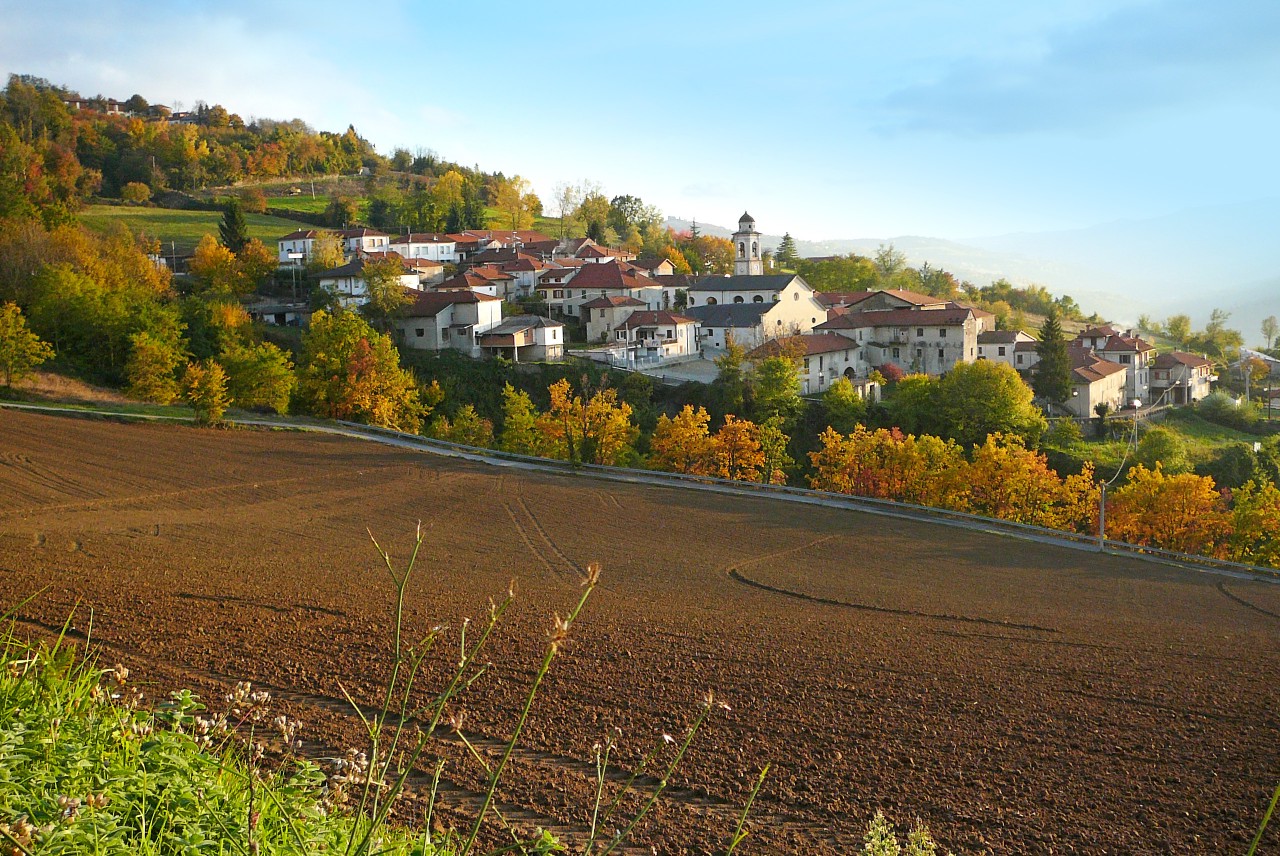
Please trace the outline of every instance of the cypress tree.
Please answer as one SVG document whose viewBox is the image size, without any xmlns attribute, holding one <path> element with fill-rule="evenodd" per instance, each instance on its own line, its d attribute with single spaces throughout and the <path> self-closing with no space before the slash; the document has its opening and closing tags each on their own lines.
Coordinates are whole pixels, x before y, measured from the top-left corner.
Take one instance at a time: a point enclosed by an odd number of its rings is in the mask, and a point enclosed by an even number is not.
<svg viewBox="0 0 1280 856">
<path fill-rule="evenodd" d="M 783 237 L 775 253 L 775 258 L 780 268 L 793 270 L 798 257 L 795 243 L 788 231 Z"/>
<path fill-rule="evenodd" d="M 239 253 L 248 242 L 250 238 L 242 207 L 239 199 L 233 197 L 227 203 L 222 221 L 219 226 L 220 239 L 222 244 L 233 253 Z"/>
<path fill-rule="evenodd" d="M 1066 401 L 1072 394 L 1071 367 L 1066 341 L 1055 309 L 1051 309 L 1040 330 L 1040 340 L 1035 347 L 1039 358 L 1034 375 L 1032 386 L 1037 396 L 1058 403 Z"/>
</svg>

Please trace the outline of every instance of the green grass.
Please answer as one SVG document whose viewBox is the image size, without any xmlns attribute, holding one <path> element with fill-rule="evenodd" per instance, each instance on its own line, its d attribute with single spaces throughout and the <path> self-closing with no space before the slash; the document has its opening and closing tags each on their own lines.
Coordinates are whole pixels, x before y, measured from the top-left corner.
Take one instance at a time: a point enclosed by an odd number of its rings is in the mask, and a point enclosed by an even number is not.
<svg viewBox="0 0 1280 856">
<path fill-rule="evenodd" d="M 142 233 L 161 241 L 163 253 L 167 255 L 174 249 L 180 254 L 190 254 L 205 234 L 217 236 L 222 213 L 214 211 L 196 211 L 146 207 L 93 205 L 81 212 L 80 219 L 87 227 L 104 232 L 116 223 L 122 223 L 135 233 Z M 300 228 L 313 228 L 307 224 L 278 217 L 250 213 L 245 215 L 250 235 L 263 241 L 274 254 L 278 238 Z"/>
<path fill-rule="evenodd" d="M 348 842 L 362 840 L 372 825 L 368 817 L 327 806 L 321 791 L 326 777 L 317 765 L 288 756 L 275 772 L 258 763 L 231 735 L 254 722 L 255 741 L 282 741 L 289 725 L 265 718 L 267 699 L 243 689 L 225 715 L 204 717 L 204 706 L 188 691 L 174 692 L 153 711 L 147 709 L 124 668 L 104 669 L 75 652 L 64 637 L 43 645 L 17 638 L 11 625 L 0 637 L 0 755 L 8 760 L 0 766 L 0 839 L 6 853 L 83 854 L 87 856 L 218 853 L 307 854 L 319 852 L 350 852 Z M 443 852 L 424 842 L 422 834 L 378 825 L 380 853 L 431 856 Z"/>
</svg>

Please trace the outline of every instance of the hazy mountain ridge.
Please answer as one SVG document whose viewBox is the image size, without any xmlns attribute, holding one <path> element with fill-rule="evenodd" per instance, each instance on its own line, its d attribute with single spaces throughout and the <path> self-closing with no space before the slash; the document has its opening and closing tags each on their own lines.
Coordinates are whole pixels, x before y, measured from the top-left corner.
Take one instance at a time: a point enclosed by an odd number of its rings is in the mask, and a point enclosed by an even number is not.
<svg viewBox="0 0 1280 856">
<path fill-rule="evenodd" d="M 1232 312 L 1232 323 L 1250 339 L 1256 337 L 1257 319 L 1280 312 L 1280 199 L 1266 199 L 1246 203 L 1192 209 L 1156 218 L 1118 221 L 1082 229 L 979 237 L 954 240 L 920 236 L 810 240 L 795 239 L 801 256 L 848 254 L 873 255 L 881 245 L 892 244 L 916 267 L 926 262 L 980 286 L 1002 277 L 1018 285 L 1039 284 L 1058 294 L 1070 294 L 1086 310 L 1122 322 L 1134 322 L 1141 313 L 1159 319 L 1175 313 L 1189 313 L 1197 324 L 1204 323 L 1213 307 Z M 701 232 L 726 238 L 733 230 L 699 222 Z M 765 248 L 774 249 L 782 236 L 769 234 L 762 237 Z M 689 222 L 670 218 L 667 223 L 677 229 L 689 229 Z"/>
</svg>

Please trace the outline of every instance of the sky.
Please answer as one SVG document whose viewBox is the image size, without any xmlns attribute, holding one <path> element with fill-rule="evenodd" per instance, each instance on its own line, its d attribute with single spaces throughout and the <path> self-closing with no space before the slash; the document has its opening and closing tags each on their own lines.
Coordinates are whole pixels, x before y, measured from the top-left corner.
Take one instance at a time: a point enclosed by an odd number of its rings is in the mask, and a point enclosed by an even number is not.
<svg viewBox="0 0 1280 856">
<path fill-rule="evenodd" d="M 730 226 L 748 209 L 762 231 L 811 239 L 925 235 L 950 239 L 1079 228 L 1209 206 L 1280 197 L 1280 3 L 1263 0 L 1153 0 L 821 2 L 510 2 L 494 0 L 476 6 L 387 0 L 378 4 L 155 0 L 57 3 L 58 14 L 28 0 L 0 0 L 0 72 L 38 75 L 87 95 L 127 98 L 134 93 L 170 106 L 217 102 L 246 118 L 302 119 L 316 129 L 341 131 L 350 123 L 380 151 L 432 149 L 447 159 L 529 178 L 550 212 L 557 182 L 593 180 L 609 195 L 629 193 L 673 216 Z"/>
</svg>

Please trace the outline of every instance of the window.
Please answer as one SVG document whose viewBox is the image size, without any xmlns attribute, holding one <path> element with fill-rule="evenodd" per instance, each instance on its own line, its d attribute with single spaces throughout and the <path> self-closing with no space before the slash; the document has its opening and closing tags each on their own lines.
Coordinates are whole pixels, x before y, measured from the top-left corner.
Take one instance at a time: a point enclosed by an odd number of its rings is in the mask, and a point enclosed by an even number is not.
<svg viewBox="0 0 1280 856">
<path fill-rule="evenodd" d="M 919 337 L 923 337 L 924 333 L 924 329 L 922 328 L 917 328 L 917 331 L 916 336 Z"/>
<path fill-rule="evenodd" d="M 1023 359 L 1024 355 L 1020 354 L 1019 353 L 1016 357 L 1016 363 L 1019 365 L 1023 364 Z"/>
<path fill-rule="evenodd" d="M 752 298 L 753 303 L 763 303 L 763 297 L 760 295 L 756 295 Z"/>
<path fill-rule="evenodd" d="M 759 257 L 758 243 L 754 241 L 752 243 L 752 257 L 755 258 Z"/>
<path fill-rule="evenodd" d="M 707 297 L 707 305 L 717 305 L 717 300 L 713 297 Z"/>
<path fill-rule="evenodd" d="M 946 328 L 939 328 L 939 338 L 945 338 L 947 334 Z"/>
<path fill-rule="evenodd" d="M 1121 354 L 1119 360 L 1121 364 L 1130 364 L 1131 360 L 1131 355 L 1125 354 Z"/>
<path fill-rule="evenodd" d="M 945 356 L 944 349 L 940 348 L 938 350 L 938 359 L 940 363 L 945 362 Z"/>
<path fill-rule="evenodd" d="M 744 299 L 742 295 L 738 295 L 733 298 L 733 303 L 738 304 L 744 303 Z"/>
<path fill-rule="evenodd" d="M 797 301 L 799 300 L 800 296 L 799 292 L 798 291 L 793 293 L 793 299 Z"/>
<path fill-rule="evenodd" d="M 745 243 L 743 242 L 739 242 L 738 247 L 738 254 L 741 259 L 746 256 Z"/>
<path fill-rule="evenodd" d="M 563 290 L 559 289 L 554 289 L 553 292 L 553 298 L 557 299 L 561 299 L 565 296 Z"/>
<path fill-rule="evenodd" d="M 998 356 L 1006 356 L 1006 346 L 998 346 Z"/>
<path fill-rule="evenodd" d="M 895 358 L 900 358 L 900 348 L 894 347 L 892 350 L 892 356 Z"/>
<path fill-rule="evenodd" d="M 806 356 L 803 359 L 803 372 L 808 373 L 810 369 L 810 358 Z"/>
<path fill-rule="evenodd" d="M 415 333 L 416 337 L 421 338 L 425 336 L 425 328 L 415 328 Z"/>
</svg>

